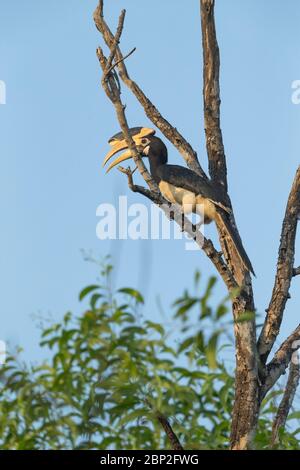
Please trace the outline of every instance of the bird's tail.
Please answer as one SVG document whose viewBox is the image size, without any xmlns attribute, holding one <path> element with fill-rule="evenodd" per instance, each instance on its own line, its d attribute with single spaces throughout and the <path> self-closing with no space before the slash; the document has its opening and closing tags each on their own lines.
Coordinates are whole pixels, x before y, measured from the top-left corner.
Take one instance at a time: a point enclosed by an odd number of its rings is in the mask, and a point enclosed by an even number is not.
<svg viewBox="0 0 300 470">
<path fill-rule="evenodd" d="M 233 244 L 238 256 L 241 261 L 244 268 L 255 276 L 255 274 L 250 260 L 244 248 L 241 240 L 238 233 L 234 228 L 231 223 L 229 214 L 220 208 L 217 212 L 216 222 L 220 228 L 225 230 Z"/>
</svg>

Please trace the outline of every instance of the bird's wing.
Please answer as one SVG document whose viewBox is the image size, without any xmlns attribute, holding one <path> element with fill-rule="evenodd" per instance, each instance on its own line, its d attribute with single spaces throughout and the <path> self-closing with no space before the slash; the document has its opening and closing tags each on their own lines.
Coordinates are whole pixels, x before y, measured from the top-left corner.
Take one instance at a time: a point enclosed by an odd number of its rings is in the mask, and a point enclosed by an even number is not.
<svg viewBox="0 0 300 470">
<path fill-rule="evenodd" d="M 250 260 L 244 248 L 241 240 L 237 232 L 233 227 L 230 220 L 231 209 L 227 207 L 223 197 L 218 190 L 214 188 L 212 184 L 208 181 L 187 168 L 175 165 L 164 165 L 159 167 L 157 172 L 159 177 L 164 181 L 172 185 L 192 192 L 196 195 L 200 195 L 204 198 L 206 198 L 220 208 L 216 212 L 216 218 L 215 220 L 218 226 L 223 229 L 233 244 L 236 252 L 242 263 L 242 264 L 246 269 L 254 274 L 254 271 Z"/>
<path fill-rule="evenodd" d="M 231 212 L 231 208 L 227 207 L 221 194 L 211 185 L 209 181 L 187 168 L 176 165 L 168 165 L 170 164 L 158 167 L 157 172 L 159 177 L 164 181 L 176 187 L 184 189 L 192 192 L 196 195 L 200 195 L 203 197 L 208 199 L 216 205 L 222 208 L 227 212 Z"/>
</svg>

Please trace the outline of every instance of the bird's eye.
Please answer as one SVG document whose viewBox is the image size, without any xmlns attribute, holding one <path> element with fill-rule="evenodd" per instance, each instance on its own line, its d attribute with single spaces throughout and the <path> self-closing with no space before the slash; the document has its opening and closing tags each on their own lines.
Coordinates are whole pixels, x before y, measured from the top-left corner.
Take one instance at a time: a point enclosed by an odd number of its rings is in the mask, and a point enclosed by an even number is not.
<svg viewBox="0 0 300 470">
<path fill-rule="evenodd" d="M 141 140 L 141 143 L 144 145 L 148 143 L 148 140 L 144 138 L 144 139 Z"/>
</svg>

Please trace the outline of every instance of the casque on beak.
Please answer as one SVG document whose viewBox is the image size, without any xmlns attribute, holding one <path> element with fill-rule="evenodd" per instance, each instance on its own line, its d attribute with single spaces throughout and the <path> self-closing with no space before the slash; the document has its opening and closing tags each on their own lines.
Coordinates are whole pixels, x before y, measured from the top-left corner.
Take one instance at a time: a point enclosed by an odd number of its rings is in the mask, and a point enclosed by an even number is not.
<svg viewBox="0 0 300 470">
<path fill-rule="evenodd" d="M 114 167 L 124 161 L 133 157 L 132 156 L 130 149 L 128 149 L 128 146 L 122 132 L 120 132 L 112 137 L 109 141 L 109 143 L 112 147 L 105 157 L 103 162 L 103 166 L 117 153 L 122 150 L 127 150 L 124 152 L 111 163 L 107 169 L 106 174 Z M 149 128 L 139 127 L 137 128 L 133 128 L 129 130 L 132 137 L 136 145 L 139 152 L 143 152 L 143 147 L 141 141 L 144 137 L 155 134 L 155 130 Z"/>
</svg>

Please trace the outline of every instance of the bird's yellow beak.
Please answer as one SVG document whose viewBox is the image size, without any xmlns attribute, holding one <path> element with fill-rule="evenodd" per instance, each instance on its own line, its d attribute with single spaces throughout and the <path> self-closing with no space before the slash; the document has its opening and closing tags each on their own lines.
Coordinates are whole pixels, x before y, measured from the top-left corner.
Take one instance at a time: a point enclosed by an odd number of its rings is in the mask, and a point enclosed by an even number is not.
<svg viewBox="0 0 300 470">
<path fill-rule="evenodd" d="M 108 161 L 117 153 L 120 151 L 128 148 L 126 141 L 122 139 L 122 141 L 111 144 L 114 146 L 112 148 L 105 157 L 104 161 L 103 162 L 103 166 L 105 166 Z M 131 158 L 131 151 L 128 149 L 128 150 L 120 155 L 116 160 L 111 163 L 107 169 L 106 173 L 108 173 L 112 168 L 120 163 L 125 160 Z"/>
<path fill-rule="evenodd" d="M 128 149 L 124 152 L 109 165 L 106 172 L 107 173 L 114 167 L 126 160 L 132 158 L 131 150 L 129 149 L 125 139 L 123 137 L 123 133 L 118 133 L 109 140 L 109 144 L 113 147 L 112 148 L 105 157 L 103 162 L 103 166 L 117 153 L 122 150 Z M 155 130 L 148 128 L 134 128 L 129 130 L 132 137 L 137 147 L 138 151 L 142 152 L 143 148 L 142 142 L 141 142 L 144 137 L 155 134 Z"/>
</svg>

